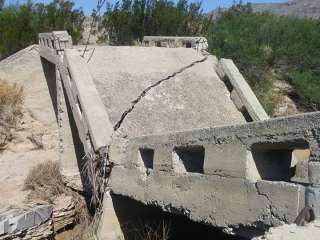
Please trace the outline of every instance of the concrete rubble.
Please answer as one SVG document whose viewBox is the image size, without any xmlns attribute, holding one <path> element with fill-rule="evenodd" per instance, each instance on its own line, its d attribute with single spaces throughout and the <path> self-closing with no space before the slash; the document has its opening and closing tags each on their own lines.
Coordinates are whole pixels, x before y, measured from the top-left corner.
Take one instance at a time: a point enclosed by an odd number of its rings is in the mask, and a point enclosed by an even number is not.
<svg viewBox="0 0 320 240">
<path fill-rule="evenodd" d="M 0 240 L 11 240 L 20 239 L 24 240 L 35 239 L 46 239 L 53 234 L 52 222 L 51 218 L 52 214 L 52 206 L 39 206 L 30 210 L 14 209 L 7 209 L 0 212 Z"/>
<path fill-rule="evenodd" d="M 61 231 L 73 226 L 76 222 L 76 204 L 73 196 L 61 195 L 54 202 L 52 206 L 51 205 L 37 206 L 27 210 L 16 208 L 9 208 L 4 210 L 0 210 L 0 240 L 13 240 L 17 239 L 28 240 L 34 240 L 49 239 L 57 233 L 61 232 Z"/>
<path fill-rule="evenodd" d="M 54 231 L 59 232 L 70 226 L 71 226 L 75 223 L 76 213 L 75 202 L 72 196 L 61 195 L 54 202 L 53 217 L 52 215 Z"/>
</svg>

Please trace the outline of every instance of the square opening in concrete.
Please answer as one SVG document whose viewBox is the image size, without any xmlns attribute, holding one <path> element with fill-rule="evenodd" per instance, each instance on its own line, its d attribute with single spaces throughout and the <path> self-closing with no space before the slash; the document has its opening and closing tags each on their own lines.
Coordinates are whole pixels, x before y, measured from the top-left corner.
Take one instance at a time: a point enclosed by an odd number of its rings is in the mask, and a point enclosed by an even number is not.
<svg viewBox="0 0 320 240">
<path fill-rule="evenodd" d="M 154 155 L 154 150 L 152 149 L 144 148 L 140 148 L 139 151 L 139 156 L 138 156 L 140 164 L 141 165 L 148 169 L 153 169 Z"/>
<path fill-rule="evenodd" d="M 177 172 L 182 173 L 186 172 L 197 173 L 203 173 L 204 171 L 204 163 L 205 151 L 204 147 L 200 146 L 190 146 L 186 147 L 177 147 L 174 149 L 173 156 L 173 167 L 176 173 Z"/>
<path fill-rule="evenodd" d="M 185 45 L 186 48 L 192 48 L 192 46 L 191 42 L 186 42 Z"/>
<path fill-rule="evenodd" d="M 310 151 L 307 143 L 302 141 L 295 142 L 266 144 L 254 144 L 251 149 L 253 159 L 257 172 L 261 178 L 259 179 L 274 181 L 285 181 L 290 182 L 292 178 L 297 177 L 296 175 L 298 174 L 300 178 L 307 173 L 301 173 L 301 166 L 300 162 L 304 161 L 308 161 L 310 155 Z"/>
</svg>

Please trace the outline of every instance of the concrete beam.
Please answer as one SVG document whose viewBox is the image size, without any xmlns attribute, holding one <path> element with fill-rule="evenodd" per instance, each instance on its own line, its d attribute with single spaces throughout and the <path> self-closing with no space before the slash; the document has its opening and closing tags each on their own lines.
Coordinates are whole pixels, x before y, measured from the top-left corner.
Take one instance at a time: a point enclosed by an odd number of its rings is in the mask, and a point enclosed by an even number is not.
<svg viewBox="0 0 320 240">
<path fill-rule="evenodd" d="M 258 121 L 265 120 L 269 119 L 269 117 L 255 95 L 246 81 L 232 60 L 228 59 L 221 59 L 219 62 L 219 70 L 217 71 L 221 79 L 228 78 L 233 88 L 232 95 L 234 101 L 236 106 L 241 109 L 244 107 L 254 121 Z"/>
</svg>

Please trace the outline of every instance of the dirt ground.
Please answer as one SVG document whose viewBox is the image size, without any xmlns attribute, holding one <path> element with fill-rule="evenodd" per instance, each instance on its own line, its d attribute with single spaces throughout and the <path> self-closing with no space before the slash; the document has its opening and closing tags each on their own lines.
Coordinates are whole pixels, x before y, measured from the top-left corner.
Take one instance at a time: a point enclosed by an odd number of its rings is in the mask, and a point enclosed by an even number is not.
<svg viewBox="0 0 320 240">
<path fill-rule="evenodd" d="M 58 160 L 58 129 L 53 108 L 38 52 L 37 46 L 34 45 L 20 51 L 6 59 L 0 61 L 0 78 L 7 81 L 12 84 L 16 84 L 23 87 L 24 91 L 24 99 L 23 116 L 16 130 L 12 132 L 13 139 L 4 151 L 0 152 L 0 208 L 11 206 L 24 206 L 25 197 L 28 192 L 22 191 L 24 181 L 30 169 L 41 162 L 49 160 Z"/>
</svg>

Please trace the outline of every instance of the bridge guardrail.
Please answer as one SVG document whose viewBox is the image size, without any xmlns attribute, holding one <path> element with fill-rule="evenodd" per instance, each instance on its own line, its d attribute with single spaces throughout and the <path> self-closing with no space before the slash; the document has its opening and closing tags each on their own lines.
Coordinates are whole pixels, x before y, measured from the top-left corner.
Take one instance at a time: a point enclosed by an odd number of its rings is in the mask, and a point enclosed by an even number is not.
<svg viewBox="0 0 320 240">
<path fill-rule="evenodd" d="M 63 80 L 66 90 L 67 90 L 70 103 L 73 109 L 74 115 L 79 126 L 79 131 L 82 132 L 82 139 L 86 142 L 91 142 L 95 150 L 108 146 L 111 140 L 111 136 L 113 132 L 113 128 L 110 121 L 107 113 L 96 88 L 92 78 L 86 65 L 86 62 L 77 52 L 66 50 L 64 57 L 64 64 L 65 68 Z"/>
<path fill-rule="evenodd" d="M 236 178 L 241 178 L 253 181 L 263 180 L 280 181 L 285 181 L 290 182 L 294 172 L 291 163 L 293 150 L 298 149 L 303 149 L 309 152 L 308 160 L 312 163 L 319 163 L 320 155 L 320 147 L 319 143 L 320 135 L 320 112 L 294 116 L 286 118 L 280 118 L 246 124 L 187 131 L 160 135 L 139 137 L 129 140 L 128 149 L 128 153 L 125 157 L 125 162 L 120 159 L 113 159 L 116 163 L 125 165 L 130 168 L 137 167 L 145 171 L 169 171 L 173 173 L 215 175 Z M 122 156 L 119 153 L 114 156 Z M 309 175 L 305 171 L 304 174 Z"/>
<path fill-rule="evenodd" d="M 231 93 L 231 98 L 235 104 L 239 111 L 240 111 L 246 116 L 252 119 L 248 120 L 258 121 L 265 120 L 269 119 L 269 117 L 248 84 L 234 63 L 231 59 L 221 59 L 218 64 L 217 72 L 220 77 L 225 83 Z"/>
<path fill-rule="evenodd" d="M 244 225 L 257 226 L 263 226 L 278 225 L 284 222 L 292 223 L 302 209 L 306 206 L 311 206 L 317 216 L 319 216 L 319 206 L 320 192 L 317 186 L 320 174 L 320 112 L 268 120 L 239 125 L 200 129 L 150 136 L 144 136 L 130 139 L 125 143 L 121 142 L 113 142 L 110 149 L 110 161 L 114 162 L 114 166 L 110 185 L 114 193 L 124 195 L 145 203 L 155 205 L 166 211 L 183 214 L 195 221 L 205 222 L 219 227 Z M 294 149 L 303 149 L 309 151 L 306 170 L 298 165 L 292 165 L 292 154 Z M 308 180 L 300 182 L 293 178 L 298 172 L 302 172 Z"/>
<path fill-rule="evenodd" d="M 146 36 L 143 38 L 143 42 L 142 42 L 144 46 L 157 47 L 162 47 L 175 48 L 179 47 L 192 48 L 196 49 L 200 51 L 206 51 L 208 48 L 208 42 L 206 38 L 202 37 L 186 37 L 166 36 Z"/>
<path fill-rule="evenodd" d="M 78 53 L 71 50 L 72 46 L 72 37 L 65 31 L 55 31 L 51 33 L 40 33 L 39 36 L 40 55 L 55 65 L 58 72 L 57 76 L 61 78 L 63 85 L 68 97 L 68 99 L 79 134 L 82 143 L 83 143 L 86 153 L 92 150 L 97 151 L 109 144 L 113 130 L 111 123 L 96 89 L 91 76 L 84 60 Z"/>
</svg>

